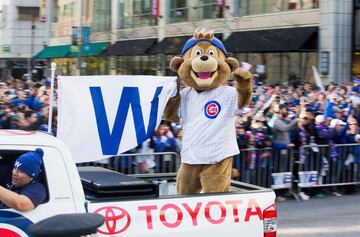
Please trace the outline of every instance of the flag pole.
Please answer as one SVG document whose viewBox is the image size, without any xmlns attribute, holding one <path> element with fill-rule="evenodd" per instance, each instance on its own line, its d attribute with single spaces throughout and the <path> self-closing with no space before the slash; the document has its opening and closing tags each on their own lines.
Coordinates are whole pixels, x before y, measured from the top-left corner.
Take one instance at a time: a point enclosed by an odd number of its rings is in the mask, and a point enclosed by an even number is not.
<svg viewBox="0 0 360 237">
<path fill-rule="evenodd" d="M 52 133 L 52 118 L 53 114 L 54 94 L 54 85 L 55 75 L 56 67 L 56 63 L 51 63 L 51 79 L 50 96 L 49 112 L 48 123 L 48 133 Z"/>
</svg>

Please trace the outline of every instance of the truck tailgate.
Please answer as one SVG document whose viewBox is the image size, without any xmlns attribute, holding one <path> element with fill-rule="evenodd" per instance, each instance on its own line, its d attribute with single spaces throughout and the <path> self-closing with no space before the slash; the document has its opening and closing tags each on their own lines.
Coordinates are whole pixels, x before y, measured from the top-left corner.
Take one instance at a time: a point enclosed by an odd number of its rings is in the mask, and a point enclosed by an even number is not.
<svg viewBox="0 0 360 237">
<path fill-rule="evenodd" d="M 117 236 L 176 237 L 195 237 L 193 236 L 210 237 L 229 236 L 233 235 L 255 237 L 263 237 L 263 211 L 275 203 L 275 195 L 273 191 L 267 190 L 254 191 L 234 192 L 215 194 L 205 194 L 190 196 L 170 196 L 151 199 L 136 200 L 109 202 L 100 202 L 88 203 L 88 211 L 102 214 L 105 218 L 105 224 L 97 230 L 100 236 Z"/>
</svg>

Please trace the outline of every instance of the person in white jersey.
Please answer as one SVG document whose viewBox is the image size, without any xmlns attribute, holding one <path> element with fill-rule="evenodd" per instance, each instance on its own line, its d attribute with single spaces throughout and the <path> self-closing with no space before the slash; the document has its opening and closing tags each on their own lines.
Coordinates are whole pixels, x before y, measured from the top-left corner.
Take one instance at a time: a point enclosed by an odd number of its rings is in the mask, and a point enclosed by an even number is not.
<svg viewBox="0 0 360 237">
<path fill-rule="evenodd" d="M 232 156 L 240 153 L 236 142 L 235 123 L 235 116 L 237 112 L 251 101 L 252 93 L 252 75 L 248 70 L 239 67 L 238 61 L 234 58 L 228 57 L 226 49 L 220 40 L 214 37 L 212 32 L 194 32 L 194 37 L 186 42 L 180 56 L 174 57 L 170 64 L 172 70 L 178 73 L 179 78 L 189 87 L 184 89 L 175 97 L 170 100 L 164 112 L 164 118 L 169 120 L 176 121 L 179 107 L 183 126 L 183 134 L 181 154 L 181 165 L 177 175 L 177 194 L 191 194 L 201 192 L 229 192 L 231 178 L 232 164 Z M 235 87 L 225 86 L 226 82 L 231 74 L 237 82 Z"/>
</svg>

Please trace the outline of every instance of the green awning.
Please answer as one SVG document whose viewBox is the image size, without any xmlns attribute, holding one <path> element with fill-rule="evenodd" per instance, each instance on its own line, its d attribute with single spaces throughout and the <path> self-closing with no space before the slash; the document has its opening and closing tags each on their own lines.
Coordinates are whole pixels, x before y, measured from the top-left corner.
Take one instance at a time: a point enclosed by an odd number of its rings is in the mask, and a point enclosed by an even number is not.
<svg viewBox="0 0 360 237">
<path fill-rule="evenodd" d="M 62 45 L 58 46 L 49 46 L 45 48 L 32 58 L 69 58 L 78 57 L 79 55 L 79 50 L 77 46 L 67 45 Z M 97 42 L 95 43 L 90 43 L 87 47 L 85 46 L 82 47 L 81 56 L 83 57 L 90 56 L 94 56 L 98 55 L 110 45 L 110 43 L 108 42 Z"/>
<path fill-rule="evenodd" d="M 109 42 L 97 42 L 95 43 L 91 43 L 87 46 L 83 46 L 81 52 L 81 56 L 83 57 L 92 56 L 96 56 L 103 52 L 110 44 Z M 67 57 L 71 58 L 74 57 L 78 57 L 79 52 L 77 52 L 71 51 L 68 55 Z"/>
<path fill-rule="evenodd" d="M 49 46 L 45 48 L 32 58 L 65 58 L 66 56 L 70 51 L 70 45 L 61 45 L 59 46 Z"/>
</svg>

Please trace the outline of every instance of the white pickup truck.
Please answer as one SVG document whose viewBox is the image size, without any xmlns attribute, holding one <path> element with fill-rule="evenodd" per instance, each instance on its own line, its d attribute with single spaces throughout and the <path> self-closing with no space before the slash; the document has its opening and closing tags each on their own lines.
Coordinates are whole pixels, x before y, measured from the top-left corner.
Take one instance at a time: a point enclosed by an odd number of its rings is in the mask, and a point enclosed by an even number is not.
<svg viewBox="0 0 360 237">
<path fill-rule="evenodd" d="M 174 194 L 175 174 L 159 174 L 134 177 L 125 175 L 99 167 L 77 167 L 67 146 L 55 137 L 44 133 L 13 130 L 0 130 L 0 180 L 2 186 L 11 173 L 12 166 L 16 158 L 21 154 L 28 151 L 32 151 L 39 147 L 44 150 L 43 164 L 40 181 L 44 183 L 47 189 L 47 199 L 33 211 L 23 213 L 8 209 L 0 209 L 0 236 L 16 237 L 31 236 L 27 231 L 28 226 L 41 220 L 57 214 L 94 212 L 101 214 L 105 217 L 105 224 L 98 229 L 98 236 L 126 236 L 187 237 L 204 236 L 210 237 L 227 236 L 270 237 L 276 236 L 276 220 L 275 195 L 272 190 L 238 182 L 233 182 L 229 193 L 212 193 L 187 196 L 178 196 Z"/>
</svg>

